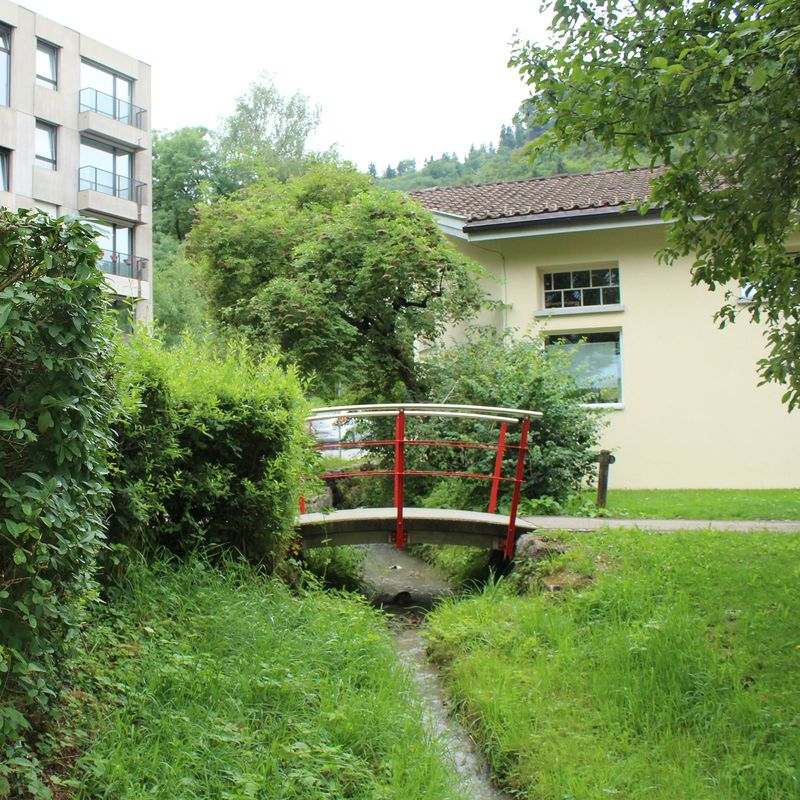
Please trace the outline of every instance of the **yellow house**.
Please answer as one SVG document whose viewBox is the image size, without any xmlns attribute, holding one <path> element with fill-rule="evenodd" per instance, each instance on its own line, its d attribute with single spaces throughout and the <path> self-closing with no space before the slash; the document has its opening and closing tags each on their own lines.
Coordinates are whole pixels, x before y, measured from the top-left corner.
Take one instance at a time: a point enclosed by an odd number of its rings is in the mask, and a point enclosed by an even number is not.
<svg viewBox="0 0 800 800">
<path fill-rule="evenodd" d="M 492 277 L 486 287 L 505 307 L 476 322 L 524 331 L 539 330 L 546 344 L 561 343 L 571 348 L 577 377 L 593 393 L 593 407 L 608 416 L 603 445 L 616 453 L 610 485 L 620 488 L 786 488 L 800 486 L 800 413 L 788 413 L 781 402 L 781 386 L 758 386 L 756 363 L 766 348 L 762 330 L 744 312 L 736 323 L 720 330 L 712 319 L 725 293 L 690 285 L 690 259 L 668 267 L 658 263 L 655 255 L 664 242 L 665 224 L 657 213 L 644 216 L 624 208 L 629 202 L 647 199 L 651 171 L 634 170 L 558 176 L 505 183 L 426 189 L 412 194 L 433 213 L 440 227 L 462 252 L 483 265 Z M 791 249 L 800 249 L 800 239 L 790 242 Z M 742 290 L 740 302 L 747 303 L 746 291 Z"/>
</svg>

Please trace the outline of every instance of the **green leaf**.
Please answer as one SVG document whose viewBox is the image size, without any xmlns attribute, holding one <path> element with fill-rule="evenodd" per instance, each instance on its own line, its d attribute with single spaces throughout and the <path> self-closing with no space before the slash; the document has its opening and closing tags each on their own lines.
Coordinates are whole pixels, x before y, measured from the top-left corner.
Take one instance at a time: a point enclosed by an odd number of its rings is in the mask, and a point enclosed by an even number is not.
<svg viewBox="0 0 800 800">
<path fill-rule="evenodd" d="M 15 564 L 20 565 L 26 563 L 26 555 L 24 551 L 20 548 L 16 548 L 14 551 L 13 558 Z"/>
<path fill-rule="evenodd" d="M 6 415 L 0 415 L 0 431 L 10 431 L 18 429 L 18 423 L 14 420 L 10 418 Z"/>
<path fill-rule="evenodd" d="M 48 430 L 54 426 L 53 420 L 49 410 L 45 410 L 39 415 L 38 420 L 38 429 L 40 433 L 44 434 Z"/>
<path fill-rule="evenodd" d="M 11 312 L 12 308 L 12 304 L 7 304 L 0 306 L 0 328 L 2 328 L 6 323 Z"/>
<path fill-rule="evenodd" d="M 663 69 L 667 68 L 669 61 L 665 58 L 660 56 L 656 56 L 651 59 L 649 63 L 652 68 L 659 69 Z"/>
<path fill-rule="evenodd" d="M 748 85 L 752 91 L 759 91 L 766 83 L 768 79 L 768 73 L 766 68 L 763 63 L 758 63 L 747 80 Z"/>
</svg>

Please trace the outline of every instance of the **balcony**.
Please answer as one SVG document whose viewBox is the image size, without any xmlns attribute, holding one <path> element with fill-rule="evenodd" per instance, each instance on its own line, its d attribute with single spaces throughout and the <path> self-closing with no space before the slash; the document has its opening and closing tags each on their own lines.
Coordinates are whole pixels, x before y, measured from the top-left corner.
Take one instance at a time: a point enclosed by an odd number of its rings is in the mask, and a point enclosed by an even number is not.
<svg viewBox="0 0 800 800">
<path fill-rule="evenodd" d="M 81 131 L 110 141 L 139 149 L 149 149 L 150 143 L 147 128 L 147 111 L 126 101 L 92 88 L 85 88 L 80 91 L 79 100 L 79 119 L 78 126 Z"/>
<path fill-rule="evenodd" d="M 146 279 L 147 259 L 107 250 L 103 250 L 100 258 L 98 262 L 98 267 L 106 274 L 137 280 L 142 280 Z"/>
<path fill-rule="evenodd" d="M 149 222 L 142 216 L 142 207 L 146 200 L 146 185 L 140 181 L 91 166 L 80 167 L 79 174 L 78 209 L 81 213 L 94 213 L 134 222 Z"/>
</svg>

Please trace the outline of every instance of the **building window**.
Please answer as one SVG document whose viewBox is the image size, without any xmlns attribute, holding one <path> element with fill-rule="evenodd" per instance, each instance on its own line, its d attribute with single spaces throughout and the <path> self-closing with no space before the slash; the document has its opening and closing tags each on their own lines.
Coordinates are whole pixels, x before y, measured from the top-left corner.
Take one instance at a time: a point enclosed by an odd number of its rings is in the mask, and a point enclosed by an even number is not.
<svg viewBox="0 0 800 800">
<path fill-rule="evenodd" d="M 97 242 L 103 251 L 98 265 L 103 272 L 130 278 L 140 278 L 138 272 L 140 260 L 136 259 L 133 253 L 133 231 L 131 227 L 123 226 L 101 220 L 89 219 L 89 223 L 97 232 Z"/>
<path fill-rule="evenodd" d="M 36 67 L 36 81 L 38 85 L 44 86 L 55 90 L 58 86 L 58 47 L 41 40 L 37 40 Z"/>
<path fill-rule="evenodd" d="M 545 309 L 616 305 L 620 303 L 619 269 L 615 268 L 602 268 L 598 269 L 586 269 L 543 273 L 544 293 L 544 305 Z"/>
<path fill-rule="evenodd" d="M 36 165 L 42 168 L 53 170 L 57 170 L 57 130 L 55 126 L 37 119 L 35 134 L 35 159 Z"/>
<path fill-rule="evenodd" d="M 622 397 L 621 332 L 583 333 L 553 335 L 546 337 L 546 347 L 559 347 L 569 356 L 570 370 L 578 386 L 588 394 L 587 403 L 621 403 Z"/>
<path fill-rule="evenodd" d="M 0 105 L 6 106 L 10 106 L 11 56 L 11 29 L 4 25 L 0 25 Z"/>
<path fill-rule="evenodd" d="M 81 65 L 81 82 L 80 111 L 90 110 L 98 112 L 131 125 L 142 127 L 139 117 L 143 110 L 132 105 L 133 97 L 133 80 L 106 69 L 94 63 L 83 61 Z"/>
<path fill-rule="evenodd" d="M 0 191 L 10 192 L 10 164 L 11 158 L 9 150 L 5 148 L 0 148 Z"/>
<path fill-rule="evenodd" d="M 80 173 L 79 190 L 83 191 L 87 189 L 135 201 L 139 199 L 136 195 L 137 182 L 132 179 L 133 167 L 133 157 L 132 153 L 113 146 L 87 139 L 82 139 L 80 147 Z"/>
</svg>

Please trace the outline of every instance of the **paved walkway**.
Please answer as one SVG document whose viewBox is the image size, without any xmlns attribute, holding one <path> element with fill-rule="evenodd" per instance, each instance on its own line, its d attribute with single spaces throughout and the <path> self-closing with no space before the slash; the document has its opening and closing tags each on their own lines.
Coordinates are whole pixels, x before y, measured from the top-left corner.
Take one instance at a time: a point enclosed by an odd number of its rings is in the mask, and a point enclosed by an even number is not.
<svg viewBox="0 0 800 800">
<path fill-rule="evenodd" d="M 562 516 L 527 516 L 523 518 L 540 530 L 596 531 L 608 528 L 622 528 L 655 531 L 672 531 L 713 530 L 738 532 L 769 531 L 779 533 L 800 533 L 800 521 L 750 520 L 704 520 L 682 519 L 632 519 L 594 518 Z"/>
</svg>

